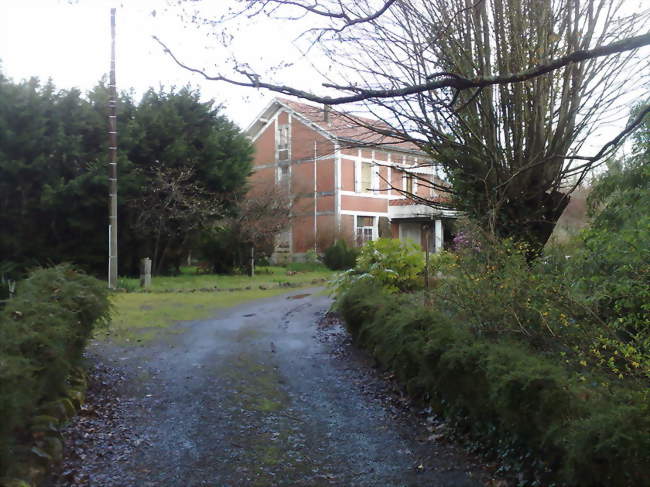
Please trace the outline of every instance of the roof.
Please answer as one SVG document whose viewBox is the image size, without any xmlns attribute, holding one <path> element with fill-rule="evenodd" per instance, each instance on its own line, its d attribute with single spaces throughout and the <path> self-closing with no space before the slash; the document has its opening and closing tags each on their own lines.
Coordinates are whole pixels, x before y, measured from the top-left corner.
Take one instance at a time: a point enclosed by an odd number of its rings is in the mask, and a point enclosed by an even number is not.
<svg viewBox="0 0 650 487">
<path fill-rule="evenodd" d="M 422 200 L 417 200 L 407 197 L 403 199 L 393 199 L 389 200 L 389 206 L 411 206 L 415 205 L 422 204 Z M 447 194 L 439 193 L 434 196 L 428 197 L 427 196 L 426 200 L 434 203 L 447 204 L 447 205 L 451 203 L 451 197 Z"/>
<path fill-rule="evenodd" d="M 394 130 L 386 123 L 378 120 L 347 113 L 328 108 L 327 122 L 325 119 L 325 105 L 313 105 L 284 98 L 275 98 L 273 101 L 251 125 L 247 131 L 251 134 L 264 126 L 258 123 L 263 119 L 268 118 L 281 106 L 302 117 L 306 122 L 351 147 L 384 147 L 404 151 L 424 154 L 418 146 L 411 142 L 404 141 L 400 138 L 384 135 L 380 132 L 393 132 Z"/>
</svg>

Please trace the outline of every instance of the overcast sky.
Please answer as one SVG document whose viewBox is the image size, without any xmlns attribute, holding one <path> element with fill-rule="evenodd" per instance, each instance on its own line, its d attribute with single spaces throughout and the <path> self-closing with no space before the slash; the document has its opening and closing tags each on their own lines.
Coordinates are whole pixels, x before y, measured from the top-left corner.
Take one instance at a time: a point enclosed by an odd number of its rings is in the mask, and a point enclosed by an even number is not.
<svg viewBox="0 0 650 487">
<path fill-rule="evenodd" d="M 154 0 L 0 0 L 0 61 L 3 74 L 15 80 L 36 76 L 44 80 L 51 77 L 58 88 L 77 87 L 85 91 L 91 88 L 108 72 L 110 56 L 110 6 L 117 6 L 117 79 L 119 90 L 133 88 L 137 98 L 149 87 L 192 84 L 201 88 L 204 99 L 212 98 L 226 106 L 226 115 L 244 129 L 275 95 L 246 88 L 237 88 L 221 83 L 210 82 L 175 65 L 152 38 L 155 34 L 165 42 L 188 64 L 216 72 L 230 54 L 236 53 L 239 60 L 248 61 L 257 66 L 261 63 L 269 66 L 301 57 L 292 42 L 304 26 L 291 22 L 269 22 L 261 18 L 250 20 L 236 32 L 235 40 L 225 49 L 209 36 L 213 29 L 201 29 L 179 16 L 182 12 L 176 1 Z M 304 59 L 282 76 L 294 86 L 323 92 L 317 85 L 318 75 Z M 226 9 L 233 0 L 216 0 L 200 4 L 207 15 L 215 17 Z M 596 134 L 597 143 L 610 139 L 624 124 L 629 112 L 627 108 L 620 112 L 619 121 L 609 130 Z M 630 0 L 630 6 L 636 9 L 643 4 Z M 315 58 L 323 65 L 322 59 Z"/>
<path fill-rule="evenodd" d="M 117 6 L 117 80 L 119 89 L 134 88 L 138 97 L 149 87 L 192 84 L 201 88 L 204 98 L 212 98 L 226 105 L 226 114 L 244 129 L 271 99 L 273 95 L 246 88 L 238 88 L 206 81 L 176 66 L 151 37 L 157 35 L 175 50 L 183 59 L 209 70 L 229 55 L 195 26 L 180 19 L 178 8 L 169 8 L 165 0 L 125 0 L 121 1 L 97 0 L 0 0 L 0 68 L 5 76 L 17 80 L 36 76 L 44 80 L 51 77 L 58 88 L 77 87 L 85 91 L 91 88 L 108 72 L 110 57 L 110 6 Z M 241 55 L 253 59 L 282 60 L 294 54 L 290 52 L 293 33 L 288 28 L 278 32 L 277 25 L 260 22 L 249 25 L 249 32 L 240 32 L 238 43 L 230 47 Z M 295 70 L 295 82 L 310 85 L 313 79 L 305 68 Z M 223 9 L 229 0 L 221 0 L 213 3 Z"/>
</svg>

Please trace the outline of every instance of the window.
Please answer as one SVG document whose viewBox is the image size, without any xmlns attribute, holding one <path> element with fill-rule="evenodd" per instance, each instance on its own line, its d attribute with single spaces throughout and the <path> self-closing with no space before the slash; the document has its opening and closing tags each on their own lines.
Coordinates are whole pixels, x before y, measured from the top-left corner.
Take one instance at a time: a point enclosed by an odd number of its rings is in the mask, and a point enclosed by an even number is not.
<svg viewBox="0 0 650 487">
<path fill-rule="evenodd" d="M 416 190 L 415 177 L 411 174 L 405 174 L 403 180 L 403 187 L 405 192 L 409 193 L 414 194 Z"/>
<path fill-rule="evenodd" d="M 277 168 L 277 182 L 280 184 L 287 184 L 289 180 L 289 166 L 285 164 L 286 165 L 282 165 Z"/>
<path fill-rule="evenodd" d="M 288 149 L 289 137 L 289 125 L 278 125 L 278 150 L 284 149 Z"/>
<path fill-rule="evenodd" d="M 276 141 L 277 154 L 278 160 L 289 160 L 289 125 L 278 125 L 278 130 L 277 134 Z"/>
<path fill-rule="evenodd" d="M 374 182 L 373 173 L 373 163 L 369 162 L 362 162 L 357 164 L 357 168 L 360 173 L 357 178 L 357 192 L 372 192 L 375 186 Z"/>
<path fill-rule="evenodd" d="M 373 240 L 374 230 L 374 217 L 370 216 L 356 216 L 356 237 L 357 245 L 361 246 L 368 241 Z"/>
<path fill-rule="evenodd" d="M 435 197 L 437 196 L 437 192 L 435 187 L 433 186 L 436 182 L 435 178 L 432 177 L 430 181 L 431 181 L 429 189 L 429 194 L 431 197 Z"/>
</svg>

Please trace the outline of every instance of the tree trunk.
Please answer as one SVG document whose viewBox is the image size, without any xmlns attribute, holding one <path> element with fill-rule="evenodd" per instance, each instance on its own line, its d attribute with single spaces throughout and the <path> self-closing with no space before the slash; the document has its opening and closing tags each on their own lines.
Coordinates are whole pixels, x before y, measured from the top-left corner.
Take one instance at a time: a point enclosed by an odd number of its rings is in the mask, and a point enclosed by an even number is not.
<svg viewBox="0 0 650 487">
<path fill-rule="evenodd" d="M 554 191 L 550 193 L 544 193 L 538 198 L 527 200 L 511 200 L 503 205 L 497 219 L 497 235 L 506 238 L 512 238 L 517 241 L 527 242 L 530 246 L 527 253 L 530 260 L 539 255 L 553 232 L 556 224 L 570 200 L 569 196 L 558 191 Z"/>
</svg>

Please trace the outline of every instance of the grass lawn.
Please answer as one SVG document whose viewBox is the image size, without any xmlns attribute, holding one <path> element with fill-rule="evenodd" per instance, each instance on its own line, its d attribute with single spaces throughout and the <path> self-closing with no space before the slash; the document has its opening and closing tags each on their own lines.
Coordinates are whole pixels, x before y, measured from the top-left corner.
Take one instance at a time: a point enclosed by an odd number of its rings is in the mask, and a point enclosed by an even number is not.
<svg viewBox="0 0 650 487">
<path fill-rule="evenodd" d="M 222 275 L 197 275 L 194 268 L 182 268 L 182 275 L 171 277 L 152 277 L 152 288 L 146 292 L 140 292 L 138 279 L 124 278 L 119 281 L 120 286 L 133 292 L 116 293 L 113 297 L 114 310 L 110 328 L 99 330 L 97 339 L 109 339 L 117 342 L 138 344 L 159 336 L 163 332 L 183 331 L 181 327 L 170 330 L 170 326 L 180 321 L 195 320 L 210 317 L 218 310 L 251 300 L 273 296 L 290 292 L 291 288 L 314 286 L 322 286 L 333 274 L 325 268 L 291 273 L 284 267 L 261 267 L 255 277 Z"/>
<path fill-rule="evenodd" d="M 297 272 L 291 275 L 290 268 L 270 266 L 256 268 L 256 275 L 252 277 L 244 275 L 231 275 L 197 274 L 195 267 L 181 267 L 181 274 L 177 276 L 171 276 L 153 277 L 150 292 L 159 292 L 218 289 L 222 290 L 251 288 L 260 286 L 269 287 L 275 287 L 289 284 L 296 287 L 310 284 L 314 279 L 328 279 L 332 276 L 332 272 L 324 267 L 318 266 L 313 270 Z M 138 278 L 120 278 L 118 285 L 130 291 L 140 291 Z"/>
</svg>

